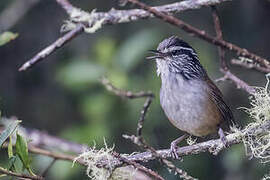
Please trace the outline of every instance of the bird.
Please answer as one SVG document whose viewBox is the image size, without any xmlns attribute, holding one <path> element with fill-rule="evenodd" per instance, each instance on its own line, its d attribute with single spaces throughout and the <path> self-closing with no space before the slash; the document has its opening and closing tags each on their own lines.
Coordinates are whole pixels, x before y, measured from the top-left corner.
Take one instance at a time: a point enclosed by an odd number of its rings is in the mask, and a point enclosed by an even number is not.
<svg viewBox="0 0 270 180">
<path fill-rule="evenodd" d="M 171 143 L 170 152 L 173 157 L 178 159 L 177 144 L 178 144 L 190 135 L 200 137 L 204 137 L 211 134 L 218 133 L 223 144 L 227 146 L 227 141 L 222 126 L 224 122 L 227 127 L 234 124 L 234 118 L 232 112 L 225 102 L 222 93 L 209 77 L 206 71 L 201 64 L 196 52 L 188 43 L 176 36 L 172 36 L 166 39 L 165 39 L 158 45 L 157 50 L 150 50 L 154 55 L 146 58 L 149 59 L 156 60 L 157 70 L 157 75 L 161 77 L 160 100 L 161 106 L 165 114 L 171 123 L 177 128 L 186 133 L 172 142 Z"/>
</svg>

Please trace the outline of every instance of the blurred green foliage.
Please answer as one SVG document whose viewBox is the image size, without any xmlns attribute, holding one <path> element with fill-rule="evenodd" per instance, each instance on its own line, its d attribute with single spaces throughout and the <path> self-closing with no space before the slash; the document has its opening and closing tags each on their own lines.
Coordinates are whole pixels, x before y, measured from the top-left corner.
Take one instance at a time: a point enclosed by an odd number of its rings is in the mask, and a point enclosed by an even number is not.
<svg viewBox="0 0 270 180">
<path fill-rule="evenodd" d="M 15 121 L 11 123 L 10 122 L 2 133 L 1 131 L 0 138 L 0 148 L 1 148 L 3 144 L 17 128 L 17 127 L 20 122 L 21 121 L 16 120 L 18 121 Z M 1 114 L 0 112 L 0 123 L 2 119 Z"/>
<path fill-rule="evenodd" d="M 0 46 L 2 46 L 11 41 L 17 38 L 18 36 L 18 34 L 16 33 L 8 32 L 4 32 L 0 34 Z"/>
<path fill-rule="evenodd" d="M 24 168 L 33 176 L 35 176 L 35 175 L 32 171 L 31 166 L 30 168 L 31 164 L 31 160 L 28 152 L 28 148 L 26 140 L 19 134 L 17 133 L 15 148 L 16 148 L 16 154 L 20 159 L 22 163 Z"/>
<path fill-rule="evenodd" d="M 76 59 L 71 59 L 71 63 L 67 64 L 66 66 L 59 70 L 58 78 L 58 82 L 59 81 L 68 88 L 70 89 L 79 91 L 88 87 L 94 82 L 96 82 L 99 77 L 103 74 L 104 74 L 104 69 L 102 66 L 95 64 L 89 60 L 79 59 L 80 58 Z"/>
<path fill-rule="evenodd" d="M 95 141 L 103 143 L 103 137 L 110 137 L 114 134 L 108 121 L 114 121 L 114 124 L 121 124 L 117 116 L 113 118 L 111 115 L 119 102 L 120 98 L 109 94 L 101 84 L 99 80 L 102 76 L 106 76 L 119 88 L 129 88 L 132 83 L 127 75 L 134 69 L 139 66 L 142 60 L 144 60 L 148 49 L 152 49 L 156 44 L 160 33 L 152 29 L 143 29 L 129 38 L 118 46 L 116 40 L 111 37 L 97 39 L 97 41 L 93 47 L 94 53 L 87 58 L 78 58 L 69 60 L 69 63 L 61 67 L 57 74 L 57 81 L 63 85 L 69 92 L 76 94 L 81 94 L 77 105 L 79 110 L 86 121 L 85 126 L 81 127 L 81 125 L 64 130 L 63 136 L 73 139 L 82 143 Z M 142 105 L 141 101 L 134 106 L 135 101 L 127 102 L 126 100 L 125 105 L 127 109 L 135 108 L 135 114 L 129 117 L 129 113 L 120 115 L 129 119 L 135 123 L 137 119 L 132 119 L 136 115 Z M 143 41 L 147 37 L 153 39 L 147 43 Z M 149 72 L 147 76 L 153 76 Z M 137 86 L 137 90 L 140 90 Z"/>
<path fill-rule="evenodd" d="M 13 172 L 20 173 L 24 172 L 26 170 L 30 175 L 35 176 L 35 175 L 32 170 L 31 165 L 32 161 L 30 156 L 28 152 L 28 148 L 27 143 L 24 137 L 21 136 L 18 132 L 18 126 L 21 122 L 20 120 L 8 119 L 0 117 L 0 126 L 4 129 L 0 135 L 0 145 L 1 143 L 0 149 L 4 141 L 8 143 L 7 148 L 7 153 L 8 161 L 4 164 L 0 164 L 0 168 L 9 171 Z M 15 144 L 15 154 L 13 151 L 13 147 Z M 15 138 L 15 134 L 16 136 L 16 141 L 14 144 L 13 142 Z M 6 177 L 5 175 L 2 177 Z M 6 140 L 9 139 L 8 141 Z"/>
</svg>

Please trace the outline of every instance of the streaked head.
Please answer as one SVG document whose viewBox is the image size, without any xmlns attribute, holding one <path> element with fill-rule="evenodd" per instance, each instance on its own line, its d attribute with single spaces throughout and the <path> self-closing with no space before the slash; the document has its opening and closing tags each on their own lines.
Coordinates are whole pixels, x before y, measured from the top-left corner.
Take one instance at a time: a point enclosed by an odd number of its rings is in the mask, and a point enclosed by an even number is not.
<svg viewBox="0 0 270 180">
<path fill-rule="evenodd" d="M 196 51 L 187 43 L 175 36 L 172 36 L 162 41 L 159 45 L 157 49 L 158 50 L 154 50 L 150 51 L 155 55 L 147 58 L 149 59 L 156 59 L 157 65 L 157 71 L 158 75 L 165 73 L 176 73 L 181 75 L 186 79 L 188 80 L 194 78 L 198 78 L 203 77 L 205 76 L 205 72 L 198 59 Z"/>
</svg>

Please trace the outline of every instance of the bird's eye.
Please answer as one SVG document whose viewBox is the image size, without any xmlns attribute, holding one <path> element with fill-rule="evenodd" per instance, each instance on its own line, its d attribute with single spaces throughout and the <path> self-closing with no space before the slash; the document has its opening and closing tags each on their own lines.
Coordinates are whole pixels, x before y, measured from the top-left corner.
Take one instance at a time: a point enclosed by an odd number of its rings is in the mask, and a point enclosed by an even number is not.
<svg viewBox="0 0 270 180">
<path fill-rule="evenodd" d="M 170 53 L 174 56 L 176 56 L 181 54 L 181 50 L 174 50 Z"/>
</svg>

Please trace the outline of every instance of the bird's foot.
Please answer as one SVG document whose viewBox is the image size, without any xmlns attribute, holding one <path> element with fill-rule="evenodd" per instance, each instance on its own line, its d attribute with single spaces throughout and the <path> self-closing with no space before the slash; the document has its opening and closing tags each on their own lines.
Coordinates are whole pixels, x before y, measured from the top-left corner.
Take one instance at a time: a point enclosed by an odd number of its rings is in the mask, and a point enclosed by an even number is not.
<svg viewBox="0 0 270 180">
<path fill-rule="evenodd" d="M 171 142 L 170 153 L 171 153 L 171 157 L 175 159 L 180 159 L 182 158 L 179 158 L 177 148 L 178 148 L 177 145 L 178 144 L 183 140 L 187 138 L 188 136 L 189 135 L 185 134 L 175 140 Z"/>
<path fill-rule="evenodd" d="M 177 150 L 178 146 L 177 148 L 177 144 L 174 140 L 172 143 L 171 141 L 170 153 L 172 158 L 176 159 L 180 159 L 179 158 Z"/>
<path fill-rule="evenodd" d="M 219 127 L 218 133 L 221 141 L 225 147 L 229 147 L 229 144 L 227 139 L 225 135 L 223 130 L 220 128 Z"/>
</svg>

